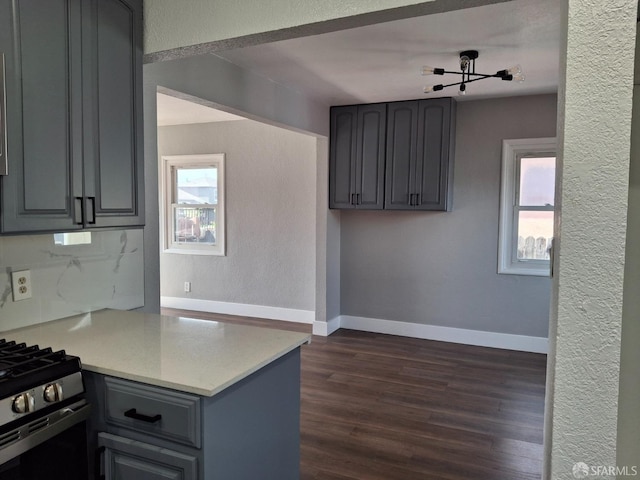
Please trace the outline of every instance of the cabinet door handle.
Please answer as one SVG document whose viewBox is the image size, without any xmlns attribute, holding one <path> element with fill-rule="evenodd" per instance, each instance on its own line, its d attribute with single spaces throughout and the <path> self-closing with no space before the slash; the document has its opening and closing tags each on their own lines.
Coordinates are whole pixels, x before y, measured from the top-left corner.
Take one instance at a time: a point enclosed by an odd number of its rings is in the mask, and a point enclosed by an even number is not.
<svg viewBox="0 0 640 480">
<path fill-rule="evenodd" d="M 101 446 L 96 449 L 95 454 L 95 466 L 94 464 L 95 472 L 95 478 L 98 480 L 104 480 L 105 476 L 102 472 L 102 455 L 106 449 L 104 446 Z"/>
<path fill-rule="evenodd" d="M 415 194 L 411 193 L 413 194 L 409 194 L 409 200 L 408 202 L 409 206 L 414 206 L 415 204 L 414 202 Z"/>
<path fill-rule="evenodd" d="M 356 204 L 359 205 L 361 204 L 361 194 L 356 194 Z"/>
<path fill-rule="evenodd" d="M 151 416 L 146 415 L 138 413 L 134 407 L 124 412 L 124 416 L 130 418 L 137 420 L 143 421 L 149 423 L 155 423 L 161 420 L 162 416 L 158 414 Z"/>
<path fill-rule="evenodd" d="M 421 204 L 421 196 L 418 192 L 415 196 L 414 205 L 417 206 Z"/>
<path fill-rule="evenodd" d="M 74 223 L 80 225 L 84 224 L 83 223 L 84 215 L 83 205 L 84 205 L 82 197 L 74 197 Z"/>
<path fill-rule="evenodd" d="M 0 175 L 8 175 L 7 144 L 7 128 L 6 105 L 6 87 L 5 57 L 4 53 L 0 53 Z"/>
<path fill-rule="evenodd" d="M 87 224 L 95 224 L 96 222 L 95 207 L 95 197 L 87 197 L 87 201 L 91 203 L 91 208 L 87 208 L 87 212 L 90 213 L 88 212 L 92 213 L 90 218 L 88 213 L 87 216 Z"/>
<path fill-rule="evenodd" d="M 356 203 L 356 194 L 351 193 L 353 194 L 351 194 L 351 199 L 350 203 L 353 205 L 357 204 Z"/>
</svg>

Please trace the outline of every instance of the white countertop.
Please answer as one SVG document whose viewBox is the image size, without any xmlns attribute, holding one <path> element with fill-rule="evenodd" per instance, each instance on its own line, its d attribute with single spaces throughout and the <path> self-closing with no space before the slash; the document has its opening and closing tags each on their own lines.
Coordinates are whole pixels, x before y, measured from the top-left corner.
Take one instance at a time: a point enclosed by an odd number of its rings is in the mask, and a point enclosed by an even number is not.
<svg viewBox="0 0 640 480">
<path fill-rule="evenodd" d="M 309 334 L 211 321 L 115 310 L 98 311 L 4 332 L 0 336 L 8 340 L 65 350 L 68 354 L 79 356 L 85 370 L 206 396 L 212 396 L 310 340 Z"/>
</svg>

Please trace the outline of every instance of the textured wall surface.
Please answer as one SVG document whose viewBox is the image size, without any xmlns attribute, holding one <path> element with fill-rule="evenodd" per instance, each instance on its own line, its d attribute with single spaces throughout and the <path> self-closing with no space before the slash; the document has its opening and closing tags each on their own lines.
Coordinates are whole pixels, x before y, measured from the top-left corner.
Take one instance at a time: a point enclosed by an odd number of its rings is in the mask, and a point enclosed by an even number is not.
<svg viewBox="0 0 640 480">
<path fill-rule="evenodd" d="M 129 309 L 142 307 L 144 300 L 143 238 L 142 229 L 92 232 L 91 245 L 55 245 L 53 234 L 0 237 L 0 270 L 4 272 L 0 277 L 0 331 L 16 328 L 104 308 Z M 10 271 L 31 270 L 33 298 L 14 302 L 12 296 Z"/>
<path fill-rule="evenodd" d="M 271 41 L 341 29 L 350 28 L 372 23 L 499 2 L 505 0 L 456 0 L 443 2 L 407 0 L 325 0 L 320 2 L 313 0 L 263 0 L 259 1 L 189 0 L 187 4 L 173 0 L 144 0 L 145 22 L 145 52 L 150 53 L 215 42 L 219 42 L 238 37 L 258 36 L 258 38 L 224 44 L 228 48 L 245 46 L 252 43 Z M 294 28 L 306 24 L 302 30 Z M 191 53 L 206 53 L 199 50 Z"/>
<path fill-rule="evenodd" d="M 560 234 L 557 251 L 552 308 L 552 337 L 549 370 L 546 446 L 546 479 L 570 479 L 575 462 L 583 462 L 588 465 L 615 466 L 618 407 L 618 391 L 628 183 L 633 70 L 637 1 L 569 0 L 566 42 L 566 79 L 559 92 L 559 128 L 563 153 L 561 176 L 560 212 L 556 227 Z M 597 82 L 583 73 L 586 62 L 595 71 L 608 71 Z M 598 478 L 616 478 L 607 474 Z"/>
<path fill-rule="evenodd" d="M 636 40 L 632 130 L 631 135 L 631 150 L 629 186 L 629 204 L 628 208 L 623 307 L 622 343 L 618 421 L 618 465 L 640 465 L 640 375 L 638 371 L 640 364 L 640 323 L 639 319 L 640 305 L 640 250 L 640 179 L 640 36 L 636 36 Z"/>
<path fill-rule="evenodd" d="M 316 138 L 247 120 L 207 124 L 164 127 L 158 129 L 159 156 L 204 153 L 225 153 L 227 248 L 227 255 L 223 257 L 175 254 L 161 254 L 161 296 L 167 296 L 307 310 L 315 310 Z M 192 281 L 192 293 L 185 293 L 182 288 L 185 281 Z"/>
<path fill-rule="evenodd" d="M 640 87 L 638 83 L 640 78 L 636 72 L 636 83 L 634 90 L 631 155 L 628 220 L 624 284 L 621 364 L 619 409 L 618 416 L 618 465 L 640 465 L 640 376 L 639 372 L 640 360 L 640 323 L 639 319 L 640 305 L 640 250 L 640 180 Z M 638 49 L 636 49 L 636 71 L 638 68 Z"/>
<path fill-rule="evenodd" d="M 186 9 L 184 3 L 171 0 L 145 0 L 144 5 L 146 27 L 145 32 L 145 52 L 152 52 L 251 34 L 268 30 L 276 30 L 288 27 L 326 20 L 339 16 L 347 16 L 422 2 L 402 0 L 331 0 L 322 2 L 267 0 L 256 2 L 243 1 L 233 2 L 222 0 L 190 0 Z M 176 28 L 176 19 L 183 25 L 189 25 L 189 28 Z"/>
<path fill-rule="evenodd" d="M 547 277 L 497 275 L 498 230 L 502 140 L 508 138 L 535 138 L 555 136 L 556 95 L 533 96 L 462 102 L 458 104 L 453 202 L 453 212 L 341 211 L 341 314 L 486 331 L 540 337 L 547 337 L 551 281 Z"/>
</svg>

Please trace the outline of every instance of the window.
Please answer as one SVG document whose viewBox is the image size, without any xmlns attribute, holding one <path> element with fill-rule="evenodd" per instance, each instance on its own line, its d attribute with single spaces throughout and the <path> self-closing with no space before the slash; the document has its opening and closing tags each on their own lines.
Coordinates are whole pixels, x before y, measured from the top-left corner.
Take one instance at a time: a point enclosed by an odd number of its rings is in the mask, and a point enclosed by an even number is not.
<svg viewBox="0 0 640 480">
<path fill-rule="evenodd" d="M 556 138 L 551 138 L 531 139 L 503 140 L 503 147 L 498 267 L 498 273 L 527 275 L 548 276 L 550 269 L 550 251 L 553 239 L 555 192 Z"/>
<path fill-rule="evenodd" d="M 164 252 L 209 255 L 225 255 L 224 154 L 162 156 L 164 183 Z"/>
</svg>

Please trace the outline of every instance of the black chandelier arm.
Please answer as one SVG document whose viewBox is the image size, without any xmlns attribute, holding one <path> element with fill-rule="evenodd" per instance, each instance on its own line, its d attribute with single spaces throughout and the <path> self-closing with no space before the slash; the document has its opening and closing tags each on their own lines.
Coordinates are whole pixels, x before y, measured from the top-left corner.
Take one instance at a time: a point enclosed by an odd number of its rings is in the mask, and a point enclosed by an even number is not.
<svg viewBox="0 0 640 480">
<path fill-rule="evenodd" d="M 500 78 L 504 80 L 513 80 L 510 75 L 504 77 L 496 75 L 488 75 L 476 74 L 481 75 L 480 78 L 476 78 L 462 81 L 448 84 L 439 84 L 432 87 L 434 91 L 438 91 L 451 86 L 455 86 L 474 82 L 488 78 Z"/>
<path fill-rule="evenodd" d="M 502 71 L 495 74 L 484 74 L 472 72 L 450 71 L 439 69 L 434 69 L 434 74 L 438 74 L 440 75 L 447 74 L 464 75 L 468 76 L 472 75 L 477 77 L 488 78 L 503 78 L 511 76 L 507 74 L 502 75 Z M 435 73 L 435 70 L 441 70 L 443 73 Z M 482 79 L 479 78 L 475 80 Z M 467 81 L 472 81 L 471 79 Z"/>
<path fill-rule="evenodd" d="M 448 87 L 453 86 L 470 83 L 482 80 L 486 78 L 493 78 L 491 77 L 504 78 L 502 77 L 498 77 L 495 75 L 483 75 L 479 78 L 476 78 L 448 84 L 441 86 L 444 88 Z"/>
</svg>

